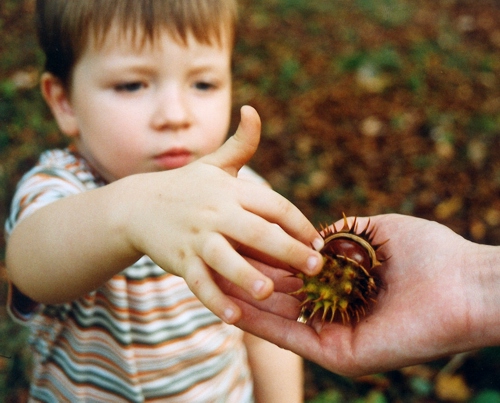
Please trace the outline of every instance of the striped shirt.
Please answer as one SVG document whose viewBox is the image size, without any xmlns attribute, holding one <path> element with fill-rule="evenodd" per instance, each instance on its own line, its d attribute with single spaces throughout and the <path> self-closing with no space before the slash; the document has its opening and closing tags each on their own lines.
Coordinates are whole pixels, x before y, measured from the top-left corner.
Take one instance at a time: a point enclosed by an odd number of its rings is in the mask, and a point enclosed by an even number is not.
<svg viewBox="0 0 500 403">
<path fill-rule="evenodd" d="M 58 305 L 32 305 L 29 309 L 17 303 L 25 298 L 11 285 L 8 309 L 14 318 L 30 327 L 31 335 L 29 340 L 34 352 L 34 368 L 30 393 L 31 401 L 54 402 L 226 402 L 252 402 L 252 381 L 241 331 L 233 326 L 226 325 L 200 303 L 181 278 L 167 273 L 145 256 L 112 278 L 96 290 L 74 301 Z M 67 150 L 53 150 L 43 153 L 38 164 L 22 178 L 15 193 L 10 214 L 6 223 L 6 231 L 9 235 L 17 223 L 45 205 L 61 198 L 105 185 L 93 172 L 82 158 Z M 246 168 L 246 175 L 260 181 L 260 177 Z"/>
</svg>

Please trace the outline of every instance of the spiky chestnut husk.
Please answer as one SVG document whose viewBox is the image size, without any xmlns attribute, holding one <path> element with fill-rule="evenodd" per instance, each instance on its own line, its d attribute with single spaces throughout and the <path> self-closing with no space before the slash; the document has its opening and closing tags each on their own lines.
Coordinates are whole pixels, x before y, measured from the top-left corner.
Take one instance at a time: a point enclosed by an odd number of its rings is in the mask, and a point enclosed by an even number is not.
<svg viewBox="0 0 500 403">
<path fill-rule="evenodd" d="M 317 276 L 308 276 L 301 273 L 296 275 L 303 280 L 303 286 L 291 294 L 306 295 L 301 305 L 302 309 L 298 321 L 305 323 L 319 312 L 322 321 L 333 321 L 340 317 L 343 323 L 347 324 L 353 319 L 359 321 L 361 317 L 365 316 L 374 302 L 382 284 L 376 268 L 382 265 L 383 259 L 377 256 L 377 251 L 384 243 L 376 245 L 372 244 L 374 228 L 370 228 L 370 220 L 362 232 L 357 233 L 357 223 L 356 218 L 350 227 L 346 217 L 343 213 L 344 223 L 343 228 L 338 231 L 334 225 L 320 229 L 326 244 L 320 252 L 324 259 L 324 265 L 322 270 Z"/>
</svg>

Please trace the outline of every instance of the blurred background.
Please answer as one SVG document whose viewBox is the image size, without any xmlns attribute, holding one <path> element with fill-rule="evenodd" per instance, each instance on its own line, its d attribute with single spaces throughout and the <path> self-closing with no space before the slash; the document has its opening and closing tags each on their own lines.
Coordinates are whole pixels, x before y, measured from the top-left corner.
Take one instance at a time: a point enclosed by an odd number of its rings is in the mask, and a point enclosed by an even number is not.
<svg viewBox="0 0 500 403">
<path fill-rule="evenodd" d="M 332 223 L 343 215 L 371 215 L 394 212 L 436 220 L 472 241 L 500 246 L 500 1 L 488 0 L 240 0 L 241 15 L 234 58 L 234 92 L 233 129 L 237 124 L 239 106 L 249 103 L 259 111 L 263 122 L 262 143 L 251 164 L 276 190 L 296 204 L 315 225 Z M 16 183 L 42 150 L 64 144 L 37 89 L 43 58 L 37 47 L 33 29 L 33 0 L 0 0 L 0 216 L 2 224 Z M 306 398 L 309 403 L 362 402 L 500 402 L 500 348 L 488 348 L 409 368 L 355 379 L 340 377 L 313 364 L 306 363 Z M 5 313 L 6 283 L 3 261 L 5 244 L 0 234 L 0 402 L 24 402 L 29 378 L 30 355 L 25 343 L 26 331 L 11 322 Z"/>
</svg>

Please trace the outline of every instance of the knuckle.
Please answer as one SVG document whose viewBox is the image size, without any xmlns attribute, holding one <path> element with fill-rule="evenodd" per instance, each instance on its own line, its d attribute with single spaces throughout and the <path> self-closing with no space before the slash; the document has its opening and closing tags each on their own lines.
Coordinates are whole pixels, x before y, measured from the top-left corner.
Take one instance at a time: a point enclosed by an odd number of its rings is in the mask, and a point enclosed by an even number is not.
<svg viewBox="0 0 500 403">
<path fill-rule="evenodd" d="M 202 247 L 201 252 L 202 259 L 206 262 L 207 261 L 219 261 L 221 256 L 221 252 L 220 243 L 213 237 L 207 237 Z"/>
<path fill-rule="evenodd" d="M 254 228 L 248 228 L 245 235 L 245 240 L 246 244 L 251 245 L 259 245 L 266 234 L 264 234 L 262 230 Z"/>
<path fill-rule="evenodd" d="M 276 210 L 280 217 L 281 216 L 285 216 L 291 214 L 293 211 L 293 205 L 286 198 L 282 197 L 280 197 L 276 202 L 276 207 L 275 205 Z"/>
<path fill-rule="evenodd" d="M 287 242 L 283 249 L 284 255 L 290 258 L 292 258 L 296 256 L 299 252 L 300 251 L 300 247 L 295 242 L 291 241 L 293 242 Z"/>
<path fill-rule="evenodd" d="M 193 292 L 194 293 L 198 295 L 198 291 L 200 291 L 201 287 L 201 282 L 199 276 L 196 275 L 196 271 L 194 270 L 189 270 L 188 268 L 184 274 L 184 279 L 188 285 L 189 287 Z"/>
</svg>

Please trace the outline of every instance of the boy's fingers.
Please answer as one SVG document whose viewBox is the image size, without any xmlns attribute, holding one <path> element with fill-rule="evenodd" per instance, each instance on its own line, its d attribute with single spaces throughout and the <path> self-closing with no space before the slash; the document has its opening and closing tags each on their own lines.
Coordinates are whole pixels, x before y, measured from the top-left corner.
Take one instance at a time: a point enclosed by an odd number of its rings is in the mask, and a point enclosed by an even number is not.
<svg viewBox="0 0 500 403">
<path fill-rule="evenodd" d="M 229 138 L 217 151 L 204 157 L 200 161 L 220 167 L 235 177 L 242 166 L 246 164 L 254 154 L 257 149 L 260 140 L 261 120 L 256 110 L 247 105 L 241 108 L 241 120 L 237 130 L 234 135 Z"/>
<path fill-rule="evenodd" d="M 305 244 L 312 247 L 316 250 L 320 250 L 324 245 L 323 239 L 317 230 L 298 208 L 283 196 L 272 190 L 258 185 L 250 186 L 241 187 L 241 204 L 244 209 L 266 220 L 270 223 L 275 223 L 291 236 Z"/>
<path fill-rule="evenodd" d="M 203 244 L 202 248 L 199 252 L 200 256 L 207 265 L 212 268 L 225 278 L 244 290 L 254 298 L 260 300 L 266 298 L 272 294 L 274 287 L 272 280 L 267 277 L 254 267 L 237 252 L 233 248 L 222 235 L 212 237 Z"/>
<path fill-rule="evenodd" d="M 249 213 L 242 216 L 239 220 L 231 222 L 227 227 L 225 235 L 234 240 L 240 244 L 245 245 L 270 257 L 286 264 L 309 275 L 317 274 L 321 268 L 323 263 L 322 256 L 308 245 L 292 237 L 278 225 L 270 223 L 257 215 Z"/>
<path fill-rule="evenodd" d="M 191 290 L 202 303 L 204 305 L 217 316 L 226 323 L 232 324 L 239 320 L 241 316 L 241 310 L 229 297 L 225 295 L 215 283 L 207 267 L 201 262 L 199 263 L 205 267 L 197 269 L 191 270 L 185 273 L 184 279 Z"/>
</svg>

